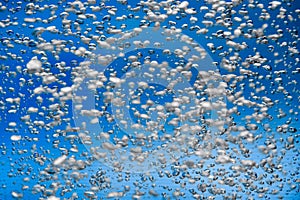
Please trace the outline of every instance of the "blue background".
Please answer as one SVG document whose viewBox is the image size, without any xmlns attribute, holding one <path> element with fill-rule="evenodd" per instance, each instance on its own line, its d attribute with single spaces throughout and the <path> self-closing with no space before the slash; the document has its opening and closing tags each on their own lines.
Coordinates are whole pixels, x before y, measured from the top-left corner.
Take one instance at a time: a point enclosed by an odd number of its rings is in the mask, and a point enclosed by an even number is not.
<svg viewBox="0 0 300 200">
<path fill-rule="evenodd" d="M 69 5 L 68 1 L 50 1 L 36 2 L 40 7 L 51 4 L 59 6 L 56 11 L 57 19 L 48 24 L 39 22 L 22 26 L 23 18 L 28 17 L 25 13 L 26 4 L 31 1 L 25 1 L 18 5 L 16 1 L 2 1 L 3 5 L 7 6 L 6 10 L 0 12 L 0 21 L 4 23 L 8 19 L 12 22 L 18 22 L 18 25 L 13 25 L 0 29 L 0 55 L 7 55 L 8 59 L 0 61 L 1 66 L 0 71 L 1 82 L 0 107 L 1 111 L 0 122 L 1 153 L 0 168 L 0 199 L 12 199 L 11 191 L 22 192 L 25 199 L 46 198 L 47 192 L 33 190 L 34 185 L 39 184 L 49 189 L 52 183 L 57 182 L 62 183 L 55 195 L 61 198 L 70 198 L 73 192 L 77 192 L 79 199 L 86 198 L 83 193 L 90 190 L 92 183 L 100 189 L 97 193 L 98 198 L 105 198 L 108 193 L 114 191 L 124 191 L 124 186 L 129 185 L 130 189 L 122 198 L 130 200 L 136 189 L 145 193 L 142 199 L 151 199 L 176 198 L 171 194 L 178 189 L 185 194 L 177 199 L 191 199 L 194 191 L 206 198 L 211 195 L 209 191 L 203 192 L 198 190 L 197 185 L 201 183 L 209 184 L 208 178 L 200 175 L 201 171 L 208 169 L 213 173 L 223 169 L 230 174 L 220 174 L 219 179 L 234 173 L 229 164 L 222 165 L 214 164 L 214 159 L 208 159 L 201 169 L 189 169 L 190 176 L 200 178 L 195 184 L 187 183 L 184 188 L 179 185 L 188 180 L 186 172 L 175 170 L 173 166 L 168 166 L 163 171 L 168 170 L 172 174 L 170 179 L 164 172 L 162 178 L 155 172 L 149 176 L 116 172 L 96 160 L 80 172 L 87 177 L 77 182 L 61 170 L 57 175 L 57 180 L 53 182 L 51 168 L 48 175 L 40 173 L 56 158 L 65 152 L 62 148 L 71 148 L 70 142 L 66 141 L 61 131 L 69 124 L 73 127 L 74 121 L 64 121 L 53 129 L 47 130 L 43 128 L 36 127 L 38 134 L 19 119 L 25 115 L 28 107 L 33 106 L 40 108 L 49 105 L 50 94 L 41 94 L 45 101 L 39 105 L 30 91 L 42 84 L 41 78 L 23 73 L 12 74 L 20 64 L 24 69 L 29 60 L 34 56 L 33 52 L 37 43 L 36 38 L 32 33 L 36 27 L 46 27 L 54 24 L 61 32 L 55 34 L 46 32 L 41 35 L 47 41 L 54 39 L 62 39 L 68 41 L 67 47 L 80 46 L 89 47 L 80 41 L 81 32 L 70 36 L 64 35 L 60 15 Z M 247 39 L 243 37 L 236 38 L 235 42 L 245 42 L 249 45 L 246 50 L 238 52 L 243 61 L 249 56 L 259 52 L 261 56 L 268 59 L 267 64 L 273 68 L 269 71 L 252 65 L 248 69 L 265 77 L 259 80 L 255 77 L 245 75 L 245 79 L 237 85 L 236 91 L 244 90 L 245 99 L 256 101 L 250 94 L 254 90 L 247 86 L 251 78 L 265 86 L 266 90 L 255 95 L 259 97 L 266 96 L 277 102 L 268 112 L 273 119 L 264 119 L 259 123 L 252 121 L 258 125 L 258 129 L 253 132 L 255 136 L 260 135 L 260 139 L 252 143 L 245 143 L 246 148 L 250 150 L 249 157 L 245 158 L 243 154 L 237 154 L 242 159 L 252 159 L 258 163 L 267 156 L 258 151 L 257 147 L 270 141 L 274 140 L 277 146 L 277 154 L 274 159 L 274 164 L 279 156 L 285 154 L 280 163 L 283 167 L 284 173 L 273 167 L 269 167 L 274 173 L 268 173 L 261 167 L 252 169 L 263 179 L 255 181 L 256 189 L 240 183 L 240 178 L 249 179 L 249 173 L 244 173 L 234 180 L 242 187 L 221 185 L 216 180 L 210 184 L 225 189 L 227 195 L 235 195 L 243 199 L 249 197 L 258 198 L 259 189 L 265 187 L 270 188 L 263 197 L 267 199 L 276 199 L 281 196 L 285 199 L 299 199 L 299 132 L 292 133 L 291 129 L 284 133 L 276 133 L 276 127 L 288 122 L 289 126 L 300 130 L 299 120 L 299 63 L 295 61 L 299 54 L 289 55 L 287 47 L 281 47 L 277 44 L 286 41 L 299 50 L 298 36 L 299 24 L 298 17 L 294 11 L 299 8 L 296 2 L 282 2 L 282 6 L 297 20 L 286 24 L 283 20 L 276 17 L 279 10 L 268 10 L 271 19 L 267 21 L 258 20 L 261 10 L 257 8 L 252 9 L 242 4 L 233 8 L 237 12 L 242 9 L 249 10 L 249 18 L 253 20 L 253 27 L 248 27 L 242 30 L 251 33 L 253 28 L 258 28 L 267 23 L 269 27 L 265 30 L 264 35 L 274 34 L 278 30 L 277 25 L 283 30 L 283 36 L 277 41 L 269 40 L 269 44 L 257 44 L 257 38 Z M 191 37 L 205 48 L 215 62 L 220 63 L 222 58 L 219 53 L 228 51 L 225 38 L 209 36 L 218 31 L 228 29 L 218 25 L 210 27 L 207 35 L 197 34 L 198 26 L 205 27 L 200 23 L 206 12 L 200 12 L 194 16 L 198 16 L 199 21 L 182 32 Z M 117 16 L 140 16 L 140 19 L 129 19 L 124 22 L 117 21 L 113 18 L 109 21 L 104 21 L 103 27 L 93 25 L 93 19 L 87 19 L 83 21 L 77 20 L 81 25 L 82 29 L 91 28 L 90 34 L 99 34 L 99 30 L 106 29 L 110 24 L 119 27 L 123 23 L 127 24 L 125 31 L 140 26 L 140 21 L 146 13 L 142 11 L 134 12 L 127 10 L 127 5 L 123 5 L 112 0 L 104 4 L 118 7 Z M 65 71 L 66 76 L 60 78 L 68 86 L 72 85 L 71 69 L 85 59 L 77 57 L 70 53 L 61 52 L 59 60 L 65 62 L 70 68 Z M 74 142 L 78 147 L 79 153 L 70 152 L 68 156 L 74 155 L 77 160 L 89 161 L 93 159 L 87 152 L 84 146 L 78 138 Z M 239 125 L 246 125 L 245 115 L 255 112 L 253 108 L 239 107 L 240 115 L 233 115 L 235 122 Z M 184 15 L 177 18 L 173 15 L 160 25 L 170 27 L 169 20 L 177 22 L 176 27 L 180 28 L 185 23 L 190 24 L 189 17 Z M 54 74 L 60 74 L 59 69 L 54 65 L 58 62 L 51 53 L 47 52 L 48 61 L 42 64 L 44 68 L 48 68 Z M 23 97 L 16 113 L 7 113 L 13 105 L 4 102 L 7 97 L 16 98 L 21 93 Z M 284 88 L 288 95 L 277 91 L 278 84 L 273 81 L 277 70 L 287 70 L 281 75 Z M 41 117 L 37 114 L 31 114 L 31 119 L 44 120 L 47 124 L 58 113 L 45 112 L 50 118 Z M 295 136 L 295 147 L 283 153 L 288 136 Z M 46 19 L 51 16 L 49 8 L 42 12 L 37 12 L 32 16 Z M 211 42 L 216 45 L 224 48 L 211 53 L 206 44 Z M 95 13 L 99 21 L 108 14 L 104 7 L 100 12 Z M 9 139 L 12 134 L 22 135 L 22 141 L 14 142 Z M 221 75 L 232 73 L 240 75 L 239 69 L 230 73 L 218 65 Z M 70 112 L 65 118 L 72 117 L 72 102 L 68 100 L 66 109 Z M 189 7 L 199 8 L 204 3 L 196 1 L 191 1 Z M 17 130 L 8 129 L 8 122 L 17 122 Z M 156 198 L 148 194 L 149 189 L 153 189 L 160 195 Z M 48 86 L 51 88 L 61 88 L 65 86 L 56 82 Z M 271 183 L 274 174 L 278 174 L 282 181 Z M 288 114 L 282 118 L 277 117 L 279 108 Z M 7 48 L 4 43 L 9 39 L 15 48 Z M 271 132 L 265 131 L 263 126 L 266 122 L 270 124 Z M 26 79 L 25 87 L 19 87 L 20 78 Z M 108 185 L 102 180 L 108 176 L 112 181 Z M 234 148 L 239 149 L 238 145 L 230 143 L 230 151 Z M 17 44 L 15 40 L 26 41 L 27 45 Z M 76 20 L 76 14 L 71 14 L 67 19 Z M 275 195 L 270 194 L 273 189 L 278 189 L 279 193 Z M 59 142 L 59 148 L 53 148 L 54 141 Z M 233 21 L 232 30 L 240 24 Z M 283 62 L 276 64 L 276 59 L 284 58 Z M 9 58 L 11 54 L 17 54 L 17 59 Z M 39 159 L 44 160 L 44 165 L 37 164 Z M 104 31 L 103 38 L 112 36 Z M 279 57 L 274 57 L 273 52 L 279 52 Z M 128 2 L 133 7 L 137 6 L 135 2 Z M 59 135 L 56 139 L 52 136 L 55 132 Z M 272 79 L 267 79 L 265 75 L 272 75 Z M 26 177 L 30 177 L 28 182 L 22 181 Z M 216 199 L 222 199 L 222 195 L 216 195 Z M 296 185 L 296 189 L 290 189 L 292 184 Z M 30 189 L 21 189 L 26 184 Z M 231 18 L 238 14 L 232 15 L 225 13 Z M 33 142 L 32 138 L 38 138 L 37 142 Z M 266 8 L 269 4 L 261 2 Z M 147 49 L 141 52 L 147 55 Z M 290 109 L 294 109 L 294 113 L 289 113 Z M 200 158 L 192 157 L 196 162 Z M 228 103 L 228 108 L 234 106 Z M 288 100 L 289 94 L 293 98 Z M 59 103 L 57 99 L 52 103 Z M 240 86 L 244 83 L 244 89 Z M 279 184 L 283 184 L 281 190 Z M 117 64 L 111 63 L 112 67 Z M 72 31 L 76 33 L 73 26 Z M 69 180 L 71 184 L 65 183 Z M 291 82 L 296 79 L 296 83 Z"/>
</svg>

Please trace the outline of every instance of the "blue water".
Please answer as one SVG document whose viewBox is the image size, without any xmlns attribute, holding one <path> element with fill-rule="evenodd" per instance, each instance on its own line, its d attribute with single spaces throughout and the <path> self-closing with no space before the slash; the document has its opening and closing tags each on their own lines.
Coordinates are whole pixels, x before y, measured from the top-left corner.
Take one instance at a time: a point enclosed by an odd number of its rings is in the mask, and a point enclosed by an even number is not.
<svg viewBox="0 0 300 200">
<path fill-rule="evenodd" d="M 33 94 L 34 89 L 44 84 L 42 76 L 26 73 L 26 64 L 36 55 L 42 62 L 42 68 L 48 73 L 54 74 L 59 81 L 48 84 L 47 88 L 59 91 L 63 87 L 72 86 L 74 78 L 74 70 L 81 62 L 90 59 L 77 56 L 70 52 L 61 51 L 55 59 L 58 48 L 39 54 L 35 51 L 40 43 L 64 39 L 66 48 L 90 47 L 82 41 L 83 37 L 99 36 L 99 41 L 111 37 L 120 37 L 106 31 L 108 27 L 115 26 L 119 28 L 125 24 L 122 33 L 147 24 L 153 28 L 155 23 L 148 20 L 140 21 L 145 17 L 146 5 L 138 11 L 132 11 L 128 8 L 139 6 L 141 2 L 131 1 L 124 5 L 116 1 L 98 1 L 94 4 L 83 3 L 87 13 L 93 13 L 97 18 L 78 19 L 75 13 L 70 12 L 66 19 L 77 22 L 69 27 L 73 34 L 67 35 L 68 30 L 63 28 L 62 17 L 73 1 L 0 1 L 6 8 L 0 12 L 0 23 L 9 25 L 1 28 L 0 34 L 1 76 L 0 95 L 0 136 L 1 140 L 0 181 L 0 199 L 14 199 L 14 193 L 21 194 L 19 199 L 45 199 L 55 196 L 61 199 L 100 199 L 106 199 L 110 192 L 123 192 L 123 196 L 115 199 L 133 199 L 140 195 L 140 199 L 193 199 L 197 193 L 200 199 L 208 199 L 213 197 L 217 199 L 260 199 L 300 199 L 299 150 L 299 84 L 300 78 L 299 53 L 291 53 L 288 48 L 300 49 L 298 36 L 299 28 L 299 14 L 295 11 L 300 8 L 296 1 L 282 1 L 279 7 L 273 10 L 268 8 L 268 2 L 260 2 L 270 15 L 270 19 L 266 21 L 259 19 L 262 9 L 250 7 L 247 1 L 215 15 L 225 19 L 233 25 L 229 27 L 218 25 L 213 18 L 214 26 L 207 27 L 208 34 L 197 34 L 198 29 L 205 27 L 202 22 L 207 11 L 199 12 L 200 6 L 207 6 L 210 11 L 212 5 L 198 1 L 189 1 L 189 8 L 194 7 L 199 13 L 191 15 L 198 18 L 198 22 L 191 23 L 189 14 L 172 15 L 159 26 L 163 28 L 180 28 L 186 24 L 189 28 L 183 28 L 181 34 L 189 36 L 205 50 L 216 65 L 199 66 L 201 70 L 218 69 L 221 76 L 232 74 L 243 77 L 239 82 L 229 81 L 226 91 L 234 95 L 242 90 L 244 99 L 264 105 L 263 97 L 267 97 L 274 103 L 260 120 L 244 118 L 250 115 L 255 116 L 260 114 L 258 106 L 235 105 L 224 96 L 227 110 L 237 106 L 238 112 L 230 114 L 231 120 L 223 126 L 228 130 L 233 125 L 248 127 L 250 123 L 256 125 L 255 130 L 250 130 L 255 139 L 252 143 L 244 139 L 239 142 L 228 142 L 241 132 L 236 131 L 214 134 L 217 130 L 198 123 L 213 132 L 212 136 L 224 139 L 227 143 L 226 152 L 236 163 L 219 164 L 215 162 L 218 152 L 222 148 L 217 145 L 211 150 L 211 158 L 202 158 L 196 155 L 184 156 L 160 169 L 150 170 L 147 174 L 114 170 L 110 165 L 93 157 L 88 146 L 79 138 L 68 139 L 70 135 L 79 135 L 76 131 L 71 131 L 67 128 L 78 126 L 74 109 L 74 102 L 71 98 L 63 102 L 53 96 L 50 92 L 37 95 Z M 183 67 L 188 61 L 187 57 L 179 58 L 175 54 L 165 55 L 160 48 L 143 48 L 126 52 L 125 57 L 141 53 L 138 61 L 155 60 L 159 63 L 167 60 L 172 70 L 182 62 Z M 155 104 L 166 105 L 180 94 L 172 91 L 160 97 L 155 96 L 155 92 L 164 90 L 167 86 L 156 82 L 154 77 L 153 82 L 148 84 L 154 87 L 143 90 L 136 90 L 128 96 L 140 95 L 141 104 L 145 104 L 150 98 Z M 118 121 L 110 122 L 105 116 L 101 116 L 93 131 L 97 132 L 115 130 L 109 140 L 112 144 L 125 135 L 134 140 L 134 133 L 120 125 Z M 234 30 L 248 19 L 238 12 L 242 10 L 248 10 L 249 20 L 253 23 L 243 28 L 243 32 L 253 36 L 250 40 L 243 36 L 234 38 L 234 42 L 247 44 L 246 49 L 240 51 L 226 45 L 227 40 L 220 32 Z M 96 70 L 103 71 L 108 79 L 112 71 L 116 71 L 116 77 L 124 77 L 127 71 L 134 70 L 130 67 L 124 69 L 128 62 L 120 57 L 105 67 L 92 66 Z M 86 105 L 109 114 L 114 114 L 116 108 L 105 104 L 103 93 L 107 90 L 99 87 L 93 96 L 95 105 Z M 135 111 L 145 114 L 150 110 L 133 103 L 133 98 L 128 100 L 130 122 L 139 123 L 144 127 L 149 120 L 136 117 Z M 53 166 L 53 161 L 63 155 L 86 163 L 83 168 L 77 169 L 75 165 Z M 164 129 L 158 131 L 159 136 L 166 134 L 175 135 L 174 127 L 167 124 L 177 116 L 170 112 L 164 124 Z M 223 58 L 228 59 L 238 53 L 241 59 L 232 59 L 236 71 L 228 72 L 221 64 Z M 242 160 L 253 160 L 257 165 L 237 172 L 231 166 L 240 164 Z M 260 66 L 255 66 L 255 59 L 247 67 L 244 62 L 257 53 L 267 61 Z M 199 147 L 205 150 L 209 148 L 208 142 L 202 138 L 208 133 L 200 131 L 197 135 Z M 56 26 L 58 33 L 45 31 L 40 38 L 35 35 L 37 27 L 49 27 Z M 258 149 L 260 145 L 276 144 L 276 148 L 265 154 Z M 199 71 L 195 68 L 191 68 L 192 76 L 185 84 L 194 85 Z M 178 167 L 190 159 L 199 165 L 183 170 Z M 31 4 L 45 8 L 44 12 L 36 10 L 32 15 L 26 14 Z M 261 28 L 265 24 L 269 25 L 263 32 L 264 36 L 255 36 L 254 30 Z M 116 16 L 107 17 L 110 6 L 118 8 Z M 277 17 L 280 7 L 286 9 L 286 16 L 283 20 Z M 165 141 L 153 141 L 152 146 L 143 146 L 143 150 L 152 149 Z M 21 98 L 19 105 L 7 102 L 7 98 Z M 42 18 L 34 23 L 25 23 L 24 18 Z M 278 40 L 267 39 L 268 35 L 283 34 Z M 37 113 L 26 113 L 29 107 L 39 108 Z M 49 105 L 59 103 L 59 109 L 48 110 Z M 100 5 L 101 11 L 93 12 L 90 6 Z M 11 141 L 12 135 L 19 135 L 23 138 L 18 141 Z M 114 18 L 123 15 L 127 16 L 126 21 L 119 21 Z M 207 43 L 213 43 L 217 50 L 212 51 L 208 48 Z M 203 119 L 213 118 L 215 114 L 205 113 Z M 252 74 L 242 74 L 241 68 L 252 71 Z M 21 120 L 26 114 L 30 115 L 30 121 Z M 232 20 L 237 16 L 242 18 L 242 23 Z M 79 152 L 67 151 L 75 145 Z M 288 141 L 289 136 L 294 138 L 293 147 Z M 84 13 L 79 7 L 75 6 L 77 14 Z M 236 183 L 232 185 L 225 182 L 230 178 Z M 149 190 L 156 190 L 157 196 L 149 194 Z M 44 121 L 45 125 L 41 126 L 33 121 Z M 62 69 L 57 63 L 64 62 L 66 67 Z M 43 20 L 55 16 L 53 20 L 47 23 Z M 266 86 L 264 91 L 256 91 L 260 86 Z M 37 96 L 44 98 L 43 102 L 37 102 Z M 94 197 L 89 196 L 87 191 L 94 191 Z M 15 127 L 9 126 L 9 122 L 17 122 Z M 270 70 L 264 69 L 262 65 L 270 65 Z M 210 176 L 205 176 L 203 172 L 210 170 Z M 201 190 L 201 184 L 206 184 L 206 190 Z M 274 80 L 278 77 L 283 78 L 278 83 Z M 290 22 L 287 15 L 291 15 L 294 19 Z M 77 172 L 83 177 L 76 180 Z M 155 42 L 158 38 L 145 38 Z M 278 117 L 280 110 L 286 114 Z M 256 87 L 250 87 L 249 83 L 254 83 Z M 50 127 L 53 122 L 58 123 L 52 128 Z M 278 132 L 285 123 L 286 128 Z M 167 12 L 162 9 L 153 12 Z M 106 52 L 100 48 L 96 52 Z M 265 158 L 267 164 L 261 165 Z M 78 24 L 82 29 L 75 29 Z M 262 43 L 265 38 L 269 43 Z M 152 118 L 159 118 L 154 113 Z M 111 84 L 108 80 L 102 83 Z M 206 95 L 194 98 L 200 99 Z M 64 115 L 59 117 L 62 110 Z M 135 143 L 128 146 L 133 148 Z M 280 85 L 283 89 L 277 90 Z M 217 187 L 221 192 L 216 192 Z M 174 195 L 177 191 L 179 196 Z"/>
</svg>

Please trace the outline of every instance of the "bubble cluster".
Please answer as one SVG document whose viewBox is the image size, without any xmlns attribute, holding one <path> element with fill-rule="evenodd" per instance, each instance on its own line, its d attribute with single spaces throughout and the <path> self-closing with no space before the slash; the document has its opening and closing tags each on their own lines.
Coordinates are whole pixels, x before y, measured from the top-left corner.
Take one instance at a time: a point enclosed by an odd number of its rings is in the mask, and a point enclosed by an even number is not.
<svg viewBox="0 0 300 200">
<path fill-rule="evenodd" d="M 0 101 L 1 159 L 0 199 L 124 199 L 297 199 L 300 187 L 299 160 L 299 54 L 299 27 L 300 9 L 295 0 L 271 1 L 210 0 L 181 1 L 169 0 L 157 1 L 97 0 L 13 1 L 5 0 L 0 3 L 0 55 L 1 97 Z"/>
</svg>

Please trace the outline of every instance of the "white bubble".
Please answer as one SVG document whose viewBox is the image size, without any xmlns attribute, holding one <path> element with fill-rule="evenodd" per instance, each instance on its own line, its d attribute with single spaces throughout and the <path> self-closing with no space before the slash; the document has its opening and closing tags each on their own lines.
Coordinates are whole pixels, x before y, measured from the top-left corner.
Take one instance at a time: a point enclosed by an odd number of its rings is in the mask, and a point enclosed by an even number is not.
<svg viewBox="0 0 300 200">
<path fill-rule="evenodd" d="M 53 165 L 57 166 L 62 164 L 66 161 L 67 157 L 66 155 L 63 155 L 57 158 L 53 161 Z"/>
<path fill-rule="evenodd" d="M 29 74 L 30 73 L 40 72 L 42 68 L 42 65 L 41 61 L 39 61 L 37 57 L 33 57 L 27 64 L 26 66 L 28 70 Z"/>
<path fill-rule="evenodd" d="M 12 135 L 10 139 L 13 141 L 17 141 L 21 140 L 22 136 L 20 135 Z"/>
<path fill-rule="evenodd" d="M 184 9 L 188 7 L 189 3 L 188 1 L 185 1 L 181 2 L 178 6 L 179 9 Z"/>
</svg>

